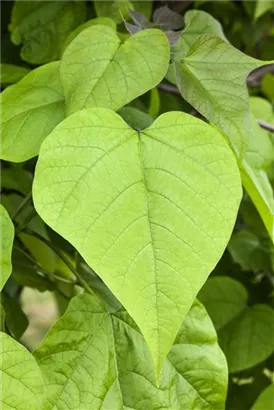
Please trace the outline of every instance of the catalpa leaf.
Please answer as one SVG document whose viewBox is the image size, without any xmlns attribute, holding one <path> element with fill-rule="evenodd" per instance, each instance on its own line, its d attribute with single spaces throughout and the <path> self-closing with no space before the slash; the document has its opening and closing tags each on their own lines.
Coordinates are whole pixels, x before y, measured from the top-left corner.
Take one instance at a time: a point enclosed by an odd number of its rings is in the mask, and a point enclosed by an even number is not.
<svg viewBox="0 0 274 410">
<path fill-rule="evenodd" d="M 59 62 L 53 62 L 38 68 L 34 70 L 24 77 L 20 82 L 5 89 L 1 94 L 1 111 L 2 115 L 1 140 L 1 158 L 8 161 L 17 162 L 25 161 L 37 155 L 42 141 L 64 117 L 64 97 L 62 91 L 59 75 Z"/>
<path fill-rule="evenodd" d="M 221 130 L 227 137 L 237 157 L 242 177 L 243 184 L 258 210 L 272 239 L 274 232 L 274 203 L 273 192 L 266 172 L 273 157 L 271 143 L 266 133 L 263 133 L 262 139 L 257 137 L 261 130 L 250 114 L 248 94 L 245 84 L 245 80 L 249 72 L 262 65 L 271 63 L 257 60 L 245 55 L 219 38 L 207 36 L 203 36 L 194 43 L 183 59 L 180 55 L 175 55 L 171 68 L 171 77 L 175 77 L 179 89 L 183 97 L 198 111 Z"/>
<path fill-rule="evenodd" d="M 169 60 L 169 46 L 168 41 L 164 33 L 155 29 L 144 30 L 122 42 L 115 32 L 111 27 L 95 25 L 83 31 L 72 41 L 63 54 L 60 67 L 61 79 L 66 100 L 66 110 L 67 116 L 83 108 L 98 106 L 112 109 L 116 111 L 132 100 L 136 98 L 155 86 L 160 82 L 167 72 Z"/>
<path fill-rule="evenodd" d="M 121 311 L 111 314 L 106 311 L 94 296 L 84 294 L 76 297 L 71 301 L 66 312 L 50 331 L 42 343 L 34 353 L 42 371 L 47 389 L 45 410 L 70 408 L 71 409 L 150 409 L 184 409 L 207 410 L 212 408 L 223 409 L 226 394 L 227 370 L 225 359 L 217 343 L 215 331 L 203 306 L 197 302 L 194 303 L 180 329 L 175 342 L 168 357 L 165 361 L 158 388 L 156 387 L 154 366 L 149 351 L 139 330 L 126 311 Z"/>
<path fill-rule="evenodd" d="M 233 154 L 221 135 L 207 124 L 187 114 L 174 112 L 162 115 L 147 129 L 139 133 L 128 126 L 117 113 L 103 108 L 83 110 L 69 117 L 56 128 L 43 144 L 36 170 L 33 192 L 36 210 L 47 224 L 73 244 L 87 262 L 103 280 L 128 311 L 142 331 L 151 351 L 158 373 L 181 324 L 197 293 L 221 256 L 230 237 L 241 197 L 241 186 L 238 169 Z"/>
<path fill-rule="evenodd" d="M 35 409 L 43 409 L 43 405 L 44 383 L 40 369 L 35 359 L 28 350 L 5 333 L 0 332 L 1 360 L 1 396 L 0 401 L 2 409 L 14 409 L 18 410 Z"/>
<path fill-rule="evenodd" d="M 274 311 L 269 305 L 256 304 L 252 306 L 247 305 L 248 295 L 243 285 L 235 280 L 225 276 L 210 278 L 199 293 L 199 298 L 204 304 L 218 332 L 219 343 L 227 359 L 229 370 L 232 373 L 244 370 L 254 366 L 266 359 L 274 352 L 274 343 L 273 339 L 274 327 Z"/>
<path fill-rule="evenodd" d="M 86 3 L 83 1 L 48 1 L 44 0 L 34 1 L 26 1 L 22 2 L 17 0 L 14 4 L 12 12 L 11 22 L 9 28 L 11 32 L 11 39 L 14 44 L 18 45 L 22 44 L 21 53 L 21 58 L 26 61 L 32 64 L 42 64 L 59 59 L 62 45 L 69 33 L 79 25 L 84 22 L 86 13 Z"/>
<path fill-rule="evenodd" d="M 4 207 L 0 204 L 0 215 L 1 237 L 1 253 L 0 286 L 0 290 L 2 290 L 12 271 L 11 256 L 12 249 L 14 237 L 14 227 L 12 222 L 7 212 Z"/>
</svg>

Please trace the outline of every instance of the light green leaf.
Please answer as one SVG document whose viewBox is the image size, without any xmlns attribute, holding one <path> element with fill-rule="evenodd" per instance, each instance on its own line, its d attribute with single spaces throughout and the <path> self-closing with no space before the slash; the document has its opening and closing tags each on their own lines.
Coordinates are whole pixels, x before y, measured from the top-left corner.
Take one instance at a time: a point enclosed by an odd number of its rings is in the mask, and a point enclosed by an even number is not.
<svg viewBox="0 0 274 410">
<path fill-rule="evenodd" d="M 14 4 L 12 12 L 11 22 L 9 28 L 11 32 L 11 39 L 14 44 L 22 46 L 20 55 L 22 59 L 32 64 L 42 64 L 56 60 L 60 57 L 61 48 L 69 33 L 80 24 L 84 22 L 86 13 L 86 1 L 49 1 L 45 0 L 33 1 L 21 1 L 17 0 Z"/>
<path fill-rule="evenodd" d="M 116 24 L 111 18 L 107 17 L 98 17 L 100 18 L 95 18 L 87 21 L 79 26 L 73 31 L 69 34 L 66 40 L 63 45 L 62 50 L 62 54 L 73 39 L 77 37 L 78 34 L 87 28 L 96 25 L 105 25 L 109 26 L 113 29 L 116 30 Z"/>
<path fill-rule="evenodd" d="M 153 120 L 153 118 L 146 113 L 138 109 L 133 107 L 127 106 L 128 107 L 124 107 L 119 110 L 119 114 L 131 128 L 133 128 L 137 130 L 142 130 L 148 127 L 152 124 Z"/>
<path fill-rule="evenodd" d="M 231 234 L 241 196 L 241 188 L 238 170 L 233 154 L 220 134 L 203 122 L 186 114 L 173 112 L 162 115 L 147 129 L 140 133 L 133 130 L 114 112 L 100 107 L 81 111 L 69 117 L 52 132 L 43 145 L 36 170 L 33 192 L 36 210 L 48 225 L 73 244 L 87 262 L 103 280 L 128 311 L 141 329 L 150 348 L 158 373 L 180 326 L 197 293 L 222 254 Z"/>
<path fill-rule="evenodd" d="M 7 64 L 1 63 L 0 68 L 0 80 L 1 84 L 12 84 L 16 83 L 21 80 L 24 76 L 30 72 L 30 69 L 23 67 L 11 64 Z"/>
<path fill-rule="evenodd" d="M 250 114 L 248 94 L 244 82 L 249 72 L 262 65 L 271 63 L 257 60 L 245 55 L 231 45 L 216 37 L 203 36 L 194 44 L 183 59 L 176 57 L 171 65 L 171 78 L 173 75 L 183 97 L 197 110 L 220 129 L 228 139 L 237 157 L 242 177 L 243 184 L 258 210 L 272 239 L 274 235 L 274 203 L 273 192 L 266 173 L 273 157 L 273 149 L 267 133 L 263 132 Z"/>
<path fill-rule="evenodd" d="M 111 27 L 97 25 L 88 28 L 79 34 L 66 49 L 62 57 L 60 71 L 63 88 L 66 99 L 66 109 L 67 115 L 86 107 L 99 106 L 112 109 L 116 111 L 129 102 L 158 84 L 167 72 L 169 60 L 169 45 L 165 34 L 159 30 L 154 29 L 144 30 L 131 37 L 123 43 Z"/>
<path fill-rule="evenodd" d="M 270 11 L 274 12 L 274 1 L 272 0 L 257 0 L 256 3 L 254 15 L 254 19 L 256 20 L 267 12 Z"/>
<path fill-rule="evenodd" d="M 158 388 L 156 387 L 154 366 L 149 352 L 142 336 L 136 325 L 125 311 L 109 314 L 94 297 L 87 294 L 76 296 L 71 302 L 66 313 L 52 328 L 40 346 L 34 353 L 42 370 L 47 388 L 47 397 L 45 410 L 66 408 L 75 409 L 89 408 L 93 410 L 105 409 L 140 409 L 153 410 L 157 408 L 165 410 L 176 409 L 193 409 L 198 410 L 223 409 L 226 394 L 227 372 L 225 359 L 218 346 L 215 332 L 203 306 L 195 302 L 179 332 L 169 355 L 165 361 Z"/>
<path fill-rule="evenodd" d="M 182 59 L 183 55 L 187 53 L 192 46 L 201 36 L 206 35 L 215 36 L 220 38 L 225 41 L 227 41 L 222 28 L 221 24 L 209 14 L 203 11 L 197 10 L 188 10 L 185 15 L 185 27 L 179 39 L 172 47 L 172 51 L 179 54 Z"/>
<path fill-rule="evenodd" d="M 274 384 L 272 384 L 266 388 L 261 394 L 256 401 L 251 410 L 270 410 L 274 408 Z"/>
<path fill-rule="evenodd" d="M 274 126 L 274 116 L 272 104 L 264 98 L 258 97 L 252 96 L 254 97 L 250 97 L 250 108 L 252 113 L 257 120 L 260 119 L 266 122 L 272 123 Z"/>
<path fill-rule="evenodd" d="M 59 77 L 59 62 L 53 62 L 38 68 L 34 70 L 25 77 L 19 83 L 5 89 L 1 94 L 2 130 L 1 158 L 8 161 L 17 162 L 25 161 L 38 154 L 41 143 L 44 139 L 64 117 L 64 98 Z"/>
<path fill-rule="evenodd" d="M 263 77 L 261 85 L 263 95 L 264 94 L 274 105 L 274 75 L 269 73 Z"/>
<path fill-rule="evenodd" d="M 35 409 L 42 409 L 44 389 L 44 384 L 41 372 L 33 356 L 28 352 L 26 348 L 21 345 L 5 333 L 0 332 L 1 360 L 1 391 L 0 406 L 3 410 L 14 409 L 18 410 Z"/>
<path fill-rule="evenodd" d="M 233 279 L 226 277 L 214 277 L 208 280 L 199 294 L 199 298 L 204 304 L 209 313 L 218 332 L 219 344 L 226 356 L 228 364 L 229 370 L 232 373 L 244 370 L 252 367 L 268 358 L 274 351 L 274 342 L 273 338 L 274 330 L 274 311 L 270 306 L 258 304 L 251 306 L 247 306 L 247 294 L 245 288 L 238 282 Z"/>
<path fill-rule="evenodd" d="M 14 237 L 14 227 L 12 222 L 7 212 L 4 207 L 0 204 L 0 216 L 1 238 L 1 249 L 0 278 L 0 290 L 2 290 L 12 271 L 11 256 L 12 249 Z"/>
</svg>

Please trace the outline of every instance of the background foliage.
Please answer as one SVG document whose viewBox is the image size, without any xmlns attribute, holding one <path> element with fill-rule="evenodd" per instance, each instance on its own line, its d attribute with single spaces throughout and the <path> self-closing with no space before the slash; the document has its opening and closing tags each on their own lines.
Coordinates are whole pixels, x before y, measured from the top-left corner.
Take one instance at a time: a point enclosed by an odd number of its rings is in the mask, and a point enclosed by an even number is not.
<svg viewBox="0 0 274 410">
<path fill-rule="evenodd" d="M 2 161 L 1 184 L 1 326 L 3 409 L 163 409 L 270 410 L 274 408 L 274 218 L 273 182 L 274 106 L 274 5 L 273 1 L 40 1 L 1 1 L 1 155 Z M 161 282 L 153 283 L 162 293 L 156 310 L 150 294 L 135 300 L 135 295 L 148 285 L 149 257 L 139 265 L 130 282 L 125 282 L 127 271 L 125 261 L 148 245 L 142 235 L 144 204 L 139 190 L 128 196 L 124 210 L 100 218 L 85 243 L 86 227 L 107 200 L 102 189 L 111 184 L 113 190 L 107 190 L 112 197 L 139 183 L 138 165 L 141 158 L 147 176 L 151 167 L 157 167 L 177 178 L 169 193 L 163 185 L 163 173 L 148 174 L 146 190 L 169 198 L 169 203 L 152 202 L 149 218 L 156 226 L 154 240 L 161 244 L 164 228 L 170 255 L 159 254 L 175 265 L 159 269 Z M 110 174 L 101 170 L 84 179 L 91 162 L 98 160 L 87 140 L 92 133 L 98 136 L 97 148 L 107 152 L 106 166 Z M 126 211 L 132 207 L 141 222 L 121 242 L 108 239 L 136 222 Z M 87 198 L 85 187 L 95 181 L 94 197 Z M 111 250 L 101 267 L 101 253 L 109 242 Z M 119 151 L 113 149 L 113 140 L 117 147 L 125 140 L 132 141 Z M 178 281 L 181 260 L 189 262 Z M 170 215 L 168 225 L 161 226 L 162 215 Z M 245 189 L 237 212 L 241 194 L 240 178 Z M 140 140 L 144 151 L 134 152 Z M 181 149 L 184 164 L 177 159 Z M 183 129 L 187 137 L 179 141 Z M 159 139 L 166 146 L 159 149 Z M 198 127 L 203 138 L 196 135 Z"/>
</svg>

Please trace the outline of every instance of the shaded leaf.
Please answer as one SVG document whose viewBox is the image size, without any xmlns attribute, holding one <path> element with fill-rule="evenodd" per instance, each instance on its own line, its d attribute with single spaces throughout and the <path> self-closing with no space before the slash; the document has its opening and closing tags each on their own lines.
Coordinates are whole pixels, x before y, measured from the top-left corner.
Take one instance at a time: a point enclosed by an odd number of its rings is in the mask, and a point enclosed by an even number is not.
<svg viewBox="0 0 274 410">
<path fill-rule="evenodd" d="M 28 320 L 17 301 L 9 296 L 7 293 L 3 292 L 1 294 L 1 303 L 4 309 L 5 315 L 5 322 L 8 329 L 10 333 L 15 339 L 19 340 L 22 335 L 26 329 L 28 325 Z"/>
<path fill-rule="evenodd" d="M 247 293 L 244 287 L 238 282 L 228 277 L 223 276 L 210 278 L 199 293 L 199 298 L 207 309 L 218 332 L 219 344 L 226 356 L 230 373 L 238 372 L 252 367 L 268 358 L 274 351 L 274 342 L 273 338 L 274 330 L 274 310 L 268 305 L 257 304 L 250 307 L 247 304 Z"/>
<path fill-rule="evenodd" d="M 8 161 L 21 162 L 29 159 L 38 154 L 40 147 L 42 141 L 64 117 L 64 99 L 59 77 L 59 62 L 53 62 L 38 68 L 34 70 L 26 76 L 18 83 L 5 89 L 1 94 L 2 132 L 1 158 Z"/>
<path fill-rule="evenodd" d="M 256 401 L 251 410 L 269 410 L 273 408 L 274 406 L 274 386 L 273 384 L 269 386 L 264 390 Z"/>
<path fill-rule="evenodd" d="M 24 76 L 30 72 L 30 69 L 23 67 L 11 64 L 9 64 L 1 63 L 0 70 L 0 80 L 1 84 L 12 84 L 16 83 L 21 80 Z"/>
<path fill-rule="evenodd" d="M 14 44 L 18 45 L 22 44 L 21 53 L 21 58 L 26 61 L 32 64 L 44 64 L 59 58 L 63 43 L 70 32 L 79 25 L 84 22 L 86 13 L 86 1 L 49 1 L 45 0 L 33 1 L 23 1 L 16 0 L 13 7 L 11 22 L 9 28 L 11 32 L 11 39 Z"/>
<path fill-rule="evenodd" d="M 109 314 L 93 296 L 85 294 L 76 297 L 71 301 L 66 313 L 52 328 L 43 342 L 34 353 L 42 370 L 47 388 L 47 403 L 44 410 L 55 408 L 60 409 L 66 406 L 77 409 L 85 407 L 94 409 L 157 409 L 187 409 L 194 408 L 198 410 L 214 408 L 223 409 L 227 380 L 225 360 L 217 344 L 216 335 L 204 308 L 199 303 L 195 302 L 178 333 L 175 343 L 168 357 L 165 361 L 158 388 L 155 383 L 155 373 L 153 363 L 145 342 L 136 325 L 125 311 Z"/>
<path fill-rule="evenodd" d="M 0 215 L 1 237 L 1 264 L 0 275 L 1 273 L 0 282 L 0 290 L 2 290 L 12 271 L 11 256 L 12 249 L 14 237 L 14 227 L 12 222 L 7 212 L 4 207 L 0 204 Z"/>
<path fill-rule="evenodd" d="M 153 16 L 153 22 L 158 26 L 164 29 L 169 30 L 176 30 L 182 28 L 182 27 L 184 23 L 184 18 L 179 14 L 170 9 L 169 9 L 167 5 L 158 8 L 154 11 Z"/>
<path fill-rule="evenodd" d="M 173 112 L 162 115 L 146 130 L 138 133 L 132 129 L 114 112 L 101 108 L 94 108 L 75 113 L 58 126 L 44 144 L 38 160 L 33 191 L 36 210 L 48 225 L 69 241 L 78 250 L 85 260 L 105 282 L 113 293 L 125 307 L 143 332 L 152 353 L 158 373 L 175 337 L 179 327 L 200 288 L 222 254 L 231 234 L 241 195 L 241 188 L 238 170 L 233 154 L 220 134 L 203 122 L 186 114 Z"/>
</svg>

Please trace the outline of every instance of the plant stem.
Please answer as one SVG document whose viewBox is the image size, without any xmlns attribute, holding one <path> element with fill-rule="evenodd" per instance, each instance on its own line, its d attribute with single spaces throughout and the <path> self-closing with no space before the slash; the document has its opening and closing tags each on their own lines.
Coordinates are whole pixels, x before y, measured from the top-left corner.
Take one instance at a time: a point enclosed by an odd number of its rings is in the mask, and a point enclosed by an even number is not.
<svg viewBox="0 0 274 410">
<path fill-rule="evenodd" d="M 17 215 L 18 217 L 18 215 L 26 205 L 29 201 L 31 199 L 32 193 L 31 191 L 24 199 L 20 204 L 13 214 L 12 213 L 11 219 L 14 220 Z"/>
<path fill-rule="evenodd" d="M 94 294 L 92 290 L 87 283 L 81 276 L 78 272 L 70 262 L 63 254 L 60 250 L 55 247 L 52 243 L 41 235 L 29 229 L 26 229 L 22 232 L 26 232 L 25 233 L 33 236 L 40 240 L 53 250 L 55 253 L 68 267 L 78 280 L 79 282 L 87 292 L 93 295 Z"/>
<path fill-rule="evenodd" d="M 257 118 L 257 123 L 258 123 L 260 127 L 270 132 L 274 132 L 274 125 L 268 123 L 262 120 L 258 119 Z"/>
</svg>

